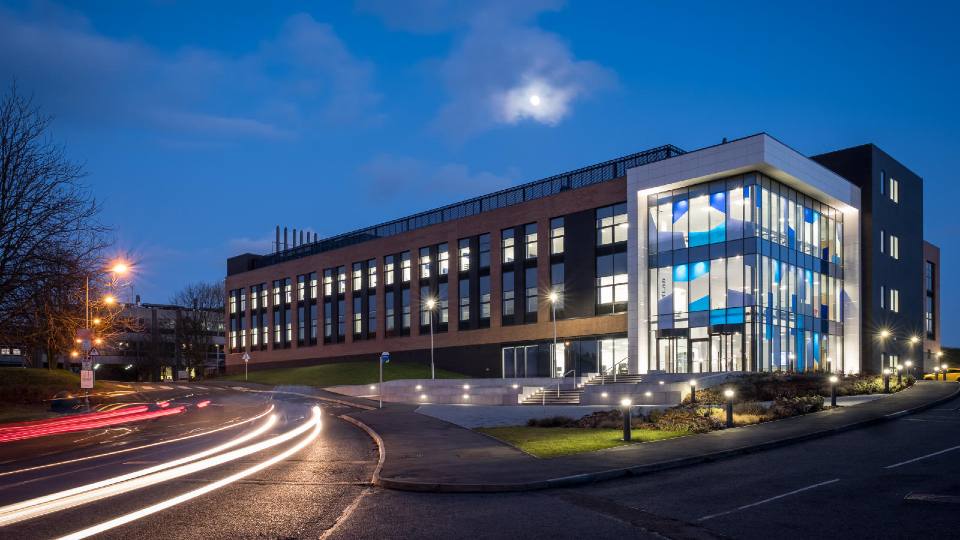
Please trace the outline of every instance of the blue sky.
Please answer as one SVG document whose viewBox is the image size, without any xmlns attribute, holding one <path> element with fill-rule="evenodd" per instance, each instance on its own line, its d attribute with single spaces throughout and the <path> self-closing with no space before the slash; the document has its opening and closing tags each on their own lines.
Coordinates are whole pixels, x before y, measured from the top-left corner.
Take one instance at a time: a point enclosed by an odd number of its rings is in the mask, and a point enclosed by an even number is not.
<svg viewBox="0 0 960 540">
<path fill-rule="evenodd" d="M 134 254 L 140 263 L 135 288 L 146 300 L 163 302 L 186 282 L 223 278 L 226 257 L 246 250 L 267 251 L 276 223 L 330 235 L 664 143 L 692 149 L 765 130 L 807 155 L 873 141 L 925 178 L 925 236 L 942 247 L 945 279 L 957 265 L 960 223 L 953 217 L 960 187 L 954 180 L 960 145 L 956 96 L 960 75 L 956 3 L 870 2 L 561 2 L 550 0 L 475 2 L 360 0 L 356 2 L 158 2 L 0 2 L 0 82 L 15 79 L 55 118 L 54 136 L 89 173 L 87 181 L 104 205 L 103 221 L 115 229 L 117 248 Z M 960 344 L 960 289 L 943 288 L 945 342 Z M 532 87 L 545 97 L 537 108 L 522 99 Z"/>
</svg>

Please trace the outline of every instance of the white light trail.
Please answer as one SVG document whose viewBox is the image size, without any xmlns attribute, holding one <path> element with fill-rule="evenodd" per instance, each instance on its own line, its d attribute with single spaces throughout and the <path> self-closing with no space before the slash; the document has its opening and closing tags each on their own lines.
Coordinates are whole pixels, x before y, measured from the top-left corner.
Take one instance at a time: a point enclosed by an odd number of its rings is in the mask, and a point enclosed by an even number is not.
<svg viewBox="0 0 960 540">
<path fill-rule="evenodd" d="M 60 466 L 130 452 L 204 436 L 236 427 L 244 424 L 253 422 L 271 413 L 274 409 L 276 405 L 271 404 L 265 411 L 253 417 L 229 424 L 210 430 L 198 433 L 160 441 L 139 446 L 127 448 L 94 455 L 41 465 L 4 472 L 0 472 L 0 477 Z"/>
<path fill-rule="evenodd" d="M 251 440 L 263 434 L 277 422 L 276 415 L 271 415 L 260 427 L 240 437 L 197 453 L 118 476 L 5 506 L 0 508 L 0 526 L 6 525 L 41 515 L 89 502 L 88 497 L 84 495 L 106 487 L 126 482 L 185 464 L 222 452 Z M 98 493 L 96 499 L 107 497 L 116 493 Z M 121 493 L 136 488 L 130 487 L 117 492 Z"/>
<path fill-rule="evenodd" d="M 251 445 L 222 454 L 126 481 L 97 488 L 92 490 L 17 511 L 2 513 L 5 509 L 0 508 L 0 526 L 2 526 L 73 507 L 156 484 L 214 467 L 267 449 L 287 441 L 305 432 L 315 423 L 320 423 L 320 407 L 314 407 L 314 415 L 311 420 L 292 430 Z"/>
<path fill-rule="evenodd" d="M 290 448 L 262 462 L 217 481 L 202 487 L 91 527 L 74 532 L 61 538 L 60 540 L 78 540 L 89 537 L 172 507 L 233 483 L 282 461 L 303 449 L 318 437 L 322 427 L 319 407 L 313 406 L 313 419 L 302 426 L 288 433 L 296 432 L 301 433 L 312 426 L 313 428 L 309 435 Z"/>
</svg>

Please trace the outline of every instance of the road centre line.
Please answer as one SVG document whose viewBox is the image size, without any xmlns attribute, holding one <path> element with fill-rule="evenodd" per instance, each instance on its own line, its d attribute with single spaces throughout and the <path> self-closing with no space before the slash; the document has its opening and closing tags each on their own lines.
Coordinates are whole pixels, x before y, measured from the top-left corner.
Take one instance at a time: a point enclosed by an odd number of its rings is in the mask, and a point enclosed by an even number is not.
<svg viewBox="0 0 960 540">
<path fill-rule="evenodd" d="M 885 469 L 892 469 L 897 468 L 901 466 L 909 464 L 932 457 L 933 457 L 955 450 L 960 449 L 960 445 L 951 447 L 915 458 L 890 465 L 886 466 Z"/>
<path fill-rule="evenodd" d="M 738 507 L 734 509 L 727 511 L 709 515 L 700 518 L 696 521 L 704 521 L 730 514 L 753 507 L 757 506 L 783 498 L 823 486 L 835 483 L 839 481 L 839 477 L 834 479 L 822 482 L 801 488 L 752 503 Z"/>
</svg>

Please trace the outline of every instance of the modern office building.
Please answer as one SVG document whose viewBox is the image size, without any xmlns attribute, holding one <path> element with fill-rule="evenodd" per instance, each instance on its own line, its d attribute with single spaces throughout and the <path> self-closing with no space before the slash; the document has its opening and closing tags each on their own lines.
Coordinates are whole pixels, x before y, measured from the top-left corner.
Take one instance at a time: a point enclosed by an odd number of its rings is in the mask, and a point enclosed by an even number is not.
<svg viewBox="0 0 960 540">
<path fill-rule="evenodd" d="M 923 283 L 924 319 L 922 369 L 926 372 L 932 371 L 934 366 L 942 363 L 941 340 L 941 326 L 939 285 L 940 281 L 940 250 L 937 246 L 925 241 L 923 248 L 924 259 L 923 268 Z"/>
<path fill-rule="evenodd" d="M 476 376 L 504 377 L 557 376 L 614 370 L 674 372 L 812 370 L 857 372 L 906 358 L 897 345 L 924 328 L 921 180 L 870 144 L 809 159 L 764 133 L 691 152 L 664 146 L 328 239 L 278 238 L 273 254 L 243 254 L 227 260 L 228 372 L 242 369 L 242 355 L 248 352 L 251 368 L 351 360 L 373 360 L 384 350 L 397 359 L 429 362 L 432 342 L 437 366 Z M 886 280 L 897 271 L 917 279 Z M 910 225 L 894 223 L 908 209 Z"/>
</svg>

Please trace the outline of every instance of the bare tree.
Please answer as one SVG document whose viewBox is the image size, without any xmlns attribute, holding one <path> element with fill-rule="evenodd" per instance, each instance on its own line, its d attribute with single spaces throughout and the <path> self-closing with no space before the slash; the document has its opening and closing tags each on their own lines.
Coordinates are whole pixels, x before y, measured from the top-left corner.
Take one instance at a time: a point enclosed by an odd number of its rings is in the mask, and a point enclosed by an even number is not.
<svg viewBox="0 0 960 540">
<path fill-rule="evenodd" d="M 92 269 L 103 267 L 102 253 L 107 244 L 106 229 L 95 220 L 100 208 L 85 185 L 81 184 L 82 168 L 66 158 L 62 149 L 50 141 L 48 131 L 50 120 L 12 85 L 0 102 L 0 341 L 25 344 L 28 356 L 36 360 L 45 356 L 50 366 L 69 351 L 77 328 L 77 316 L 83 314 L 82 293 L 86 278 L 90 275 L 95 294 L 101 286 L 101 278 Z"/>
<path fill-rule="evenodd" d="M 171 298 L 171 303 L 184 308 L 176 322 L 176 333 L 179 351 L 189 368 L 193 368 L 198 377 L 203 377 L 205 373 L 205 364 L 213 349 L 214 337 L 222 330 L 225 296 L 223 282 L 198 283 L 188 284 Z"/>
</svg>

